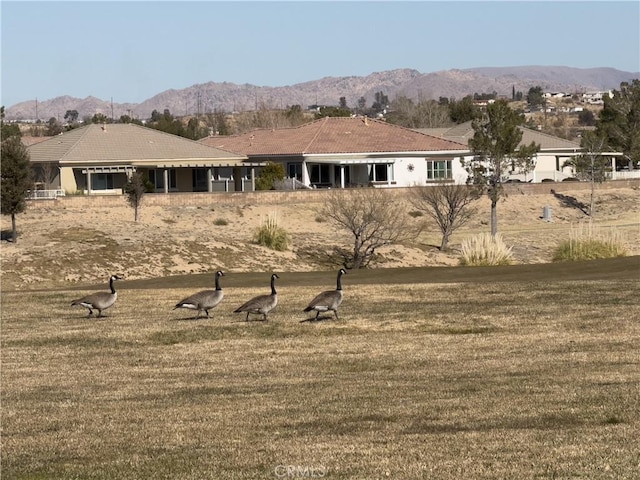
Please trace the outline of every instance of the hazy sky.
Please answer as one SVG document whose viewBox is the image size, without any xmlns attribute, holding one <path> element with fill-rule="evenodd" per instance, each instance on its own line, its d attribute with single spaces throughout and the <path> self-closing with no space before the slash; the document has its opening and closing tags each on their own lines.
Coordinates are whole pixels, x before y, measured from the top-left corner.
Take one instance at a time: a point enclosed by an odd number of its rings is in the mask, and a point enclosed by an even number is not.
<svg viewBox="0 0 640 480">
<path fill-rule="evenodd" d="M 1 103 L 7 107 L 36 98 L 42 101 L 64 95 L 82 98 L 93 96 L 118 103 L 142 101 L 168 89 L 180 89 L 208 81 L 267 86 L 290 85 L 329 76 L 362 76 L 391 69 L 410 68 L 425 73 L 443 70 L 490 66 L 557 65 L 582 68 L 609 67 L 632 72 L 640 71 L 640 1 L 563 2 L 463 1 L 372 1 L 222 2 L 124 1 L 18 2 L 1 0 Z"/>
</svg>

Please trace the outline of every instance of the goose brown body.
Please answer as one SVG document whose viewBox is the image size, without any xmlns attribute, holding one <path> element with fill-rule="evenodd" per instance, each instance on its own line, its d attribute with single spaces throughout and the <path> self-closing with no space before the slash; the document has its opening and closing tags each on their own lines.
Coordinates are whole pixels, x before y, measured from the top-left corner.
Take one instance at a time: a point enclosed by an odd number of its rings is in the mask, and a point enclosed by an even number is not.
<svg viewBox="0 0 640 480">
<path fill-rule="evenodd" d="M 110 292 L 97 292 L 72 301 L 71 306 L 81 305 L 89 310 L 88 318 L 93 315 L 93 310 L 97 310 L 98 312 L 97 318 L 102 316 L 102 311 L 107 309 L 115 303 L 117 299 L 117 293 L 114 286 L 114 282 L 123 278 L 123 277 L 116 275 L 112 275 L 109 280 Z"/>
<path fill-rule="evenodd" d="M 217 271 L 215 275 L 215 290 L 204 290 L 196 293 L 182 300 L 175 305 L 174 310 L 178 308 L 183 308 L 197 310 L 197 314 L 196 318 L 199 318 L 202 311 L 206 312 L 206 317 L 210 318 L 209 310 L 215 308 L 222 300 L 224 295 L 220 283 L 220 277 L 225 275 L 222 271 Z"/>
<path fill-rule="evenodd" d="M 315 297 L 304 310 L 304 312 L 316 311 L 316 321 L 321 312 L 333 311 L 337 320 L 338 318 L 338 308 L 341 304 L 343 300 L 343 293 L 341 279 L 342 275 L 346 274 L 345 269 L 340 269 L 337 275 L 336 290 L 329 290 L 322 292 Z"/>
<path fill-rule="evenodd" d="M 252 314 L 263 315 L 263 320 L 266 321 L 269 312 L 275 308 L 278 302 L 278 298 L 275 286 L 275 280 L 280 277 L 274 273 L 271 276 L 271 293 L 267 295 L 260 295 L 253 298 L 242 305 L 235 310 L 234 313 L 246 312 L 246 321 L 250 320 L 248 315 Z"/>
</svg>

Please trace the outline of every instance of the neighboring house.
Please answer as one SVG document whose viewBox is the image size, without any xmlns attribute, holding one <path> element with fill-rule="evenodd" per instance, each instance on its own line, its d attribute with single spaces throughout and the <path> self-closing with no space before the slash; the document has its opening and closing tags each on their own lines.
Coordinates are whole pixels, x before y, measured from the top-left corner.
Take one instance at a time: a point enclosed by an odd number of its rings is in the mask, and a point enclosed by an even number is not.
<svg viewBox="0 0 640 480">
<path fill-rule="evenodd" d="M 541 146 L 534 160 L 535 166 L 532 172 L 521 172 L 515 169 L 510 172 L 507 180 L 515 180 L 536 182 L 547 181 L 560 181 L 573 176 L 571 169 L 562 165 L 573 156 L 580 155 L 583 151 L 580 144 L 523 127 L 519 127 L 523 134 L 520 145 L 529 145 L 532 141 Z M 466 122 L 442 132 L 442 129 L 417 129 L 417 131 L 436 135 L 442 138 L 468 145 L 468 141 L 475 135 L 472 126 L 472 122 Z"/>
<path fill-rule="evenodd" d="M 409 186 L 440 181 L 465 182 L 467 176 L 459 159 L 470 154 L 467 146 L 448 139 L 439 138 L 378 120 L 361 117 L 326 117 L 298 127 L 275 129 L 261 129 L 235 136 L 214 136 L 199 140 L 204 144 L 246 155 L 252 161 L 282 163 L 289 178 L 295 178 L 301 187 L 330 188 L 343 188 L 353 186 Z"/>
<path fill-rule="evenodd" d="M 69 131 L 27 147 L 35 171 L 36 181 L 54 191 L 70 194 L 80 192 L 87 194 L 120 194 L 132 172 L 139 171 L 145 173 L 154 185 L 157 192 L 241 191 L 254 189 L 255 168 L 263 164 L 248 162 L 247 156 L 207 146 L 192 140 L 134 124 L 93 124 Z"/>
</svg>

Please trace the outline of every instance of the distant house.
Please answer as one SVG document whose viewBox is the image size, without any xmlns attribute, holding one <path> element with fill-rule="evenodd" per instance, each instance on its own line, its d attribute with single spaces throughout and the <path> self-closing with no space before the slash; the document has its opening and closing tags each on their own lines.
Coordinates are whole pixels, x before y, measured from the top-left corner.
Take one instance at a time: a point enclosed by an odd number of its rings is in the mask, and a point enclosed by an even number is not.
<svg viewBox="0 0 640 480">
<path fill-rule="evenodd" d="M 469 155 L 467 146 L 445 138 L 441 138 L 377 120 L 364 117 L 326 117 L 298 127 L 275 129 L 261 129 L 235 136 L 212 136 L 199 141 L 204 144 L 245 155 L 253 162 L 278 162 L 285 167 L 288 177 L 295 179 L 300 187 L 323 188 L 342 188 L 356 186 L 369 186 L 384 187 L 422 185 L 430 182 L 445 181 L 464 183 L 467 175 L 460 161 L 461 157 Z"/>
<path fill-rule="evenodd" d="M 574 142 L 523 127 L 519 127 L 523 134 L 520 145 L 529 145 L 532 141 L 540 145 L 540 150 L 534 160 L 535 166 L 532 172 L 525 173 L 514 170 L 510 172 L 507 180 L 516 180 L 538 182 L 545 180 L 560 181 L 573 175 L 571 169 L 562 165 L 571 157 L 581 154 L 583 150 L 579 143 Z M 474 132 L 471 122 L 466 122 L 444 131 L 440 129 L 418 129 L 419 132 L 435 135 L 445 139 L 468 145 L 469 139 L 473 138 Z"/>
<path fill-rule="evenodd" d="M 600 105 L 604 104 L 604 96 L 613 97 L 613 93 L 610 89 L 609 91 L 587 92 L 582 95 L 582 102 L 594 105 Z"/>
<path fill-rule="evenodd" d="M 181 137 L 134 124 L 92 124 L 63 133 L 27 147 L 36 173 L 36 180 L 41 179 L 50 189 L 68 193 L 82 192 L 86 194 L 122 194 L 122 190 L 132 172 L 139 171 L 146 174 L 158 192 L 237 191 L 252 190 L 254 185 L 254 169 L 262 164 L 249 162 L 245 155 L 230 152 Z"/>
</svg>

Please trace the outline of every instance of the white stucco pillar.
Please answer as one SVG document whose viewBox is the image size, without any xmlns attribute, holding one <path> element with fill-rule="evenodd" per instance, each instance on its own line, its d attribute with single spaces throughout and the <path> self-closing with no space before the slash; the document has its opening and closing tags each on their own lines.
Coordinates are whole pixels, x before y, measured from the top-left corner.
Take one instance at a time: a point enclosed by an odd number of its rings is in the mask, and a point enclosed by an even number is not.
<svg viewBox="0 0 640 480">
<path fill-rule="evenodd" d="M 87 186 L 87 194 L 90 195 L 92 190 L 91 187 L 91 173 L 88 169 L 87 172 L 86 176 Z"/>
<path fill-rule="evenodd" d="M 345 172 L 345 167 L 344 165 L 340 165 L 340 186 L 343 190 L 345 187 L 345 177 L 344 170 Z"/>
<path fill-rule="evenodd" d="M 390 186 L 391 186 L 392 182 L 392 176 L 393 170 L 392 172 L 393 164 L 387 164 L 387 185 Z"/>
<path fill-rule="evenodd" d="M 255 167 L 251 167 L 251 191 L 255 191 Z"/>
<path fill-rule="evenodd" d="M 165 168 L 164 170 L 163 168 L 163 186 L 164 192 L 165 194 L 169 192 L 169 170 Z"/>
<path fill-rule="evenodd" d="M 212 169 L 211 167 L 207 169 L 207 190 L 210 194 L 213 190 L 212 182 L 213 178 L 213 174 Z"/>
<path fill-rule="evenodd" d="M 306 161 L 302 161 L 302 183 L 307 186 L 311 185 L 310 184 L 309 178 L 309 174 Z"/>
</svg>

